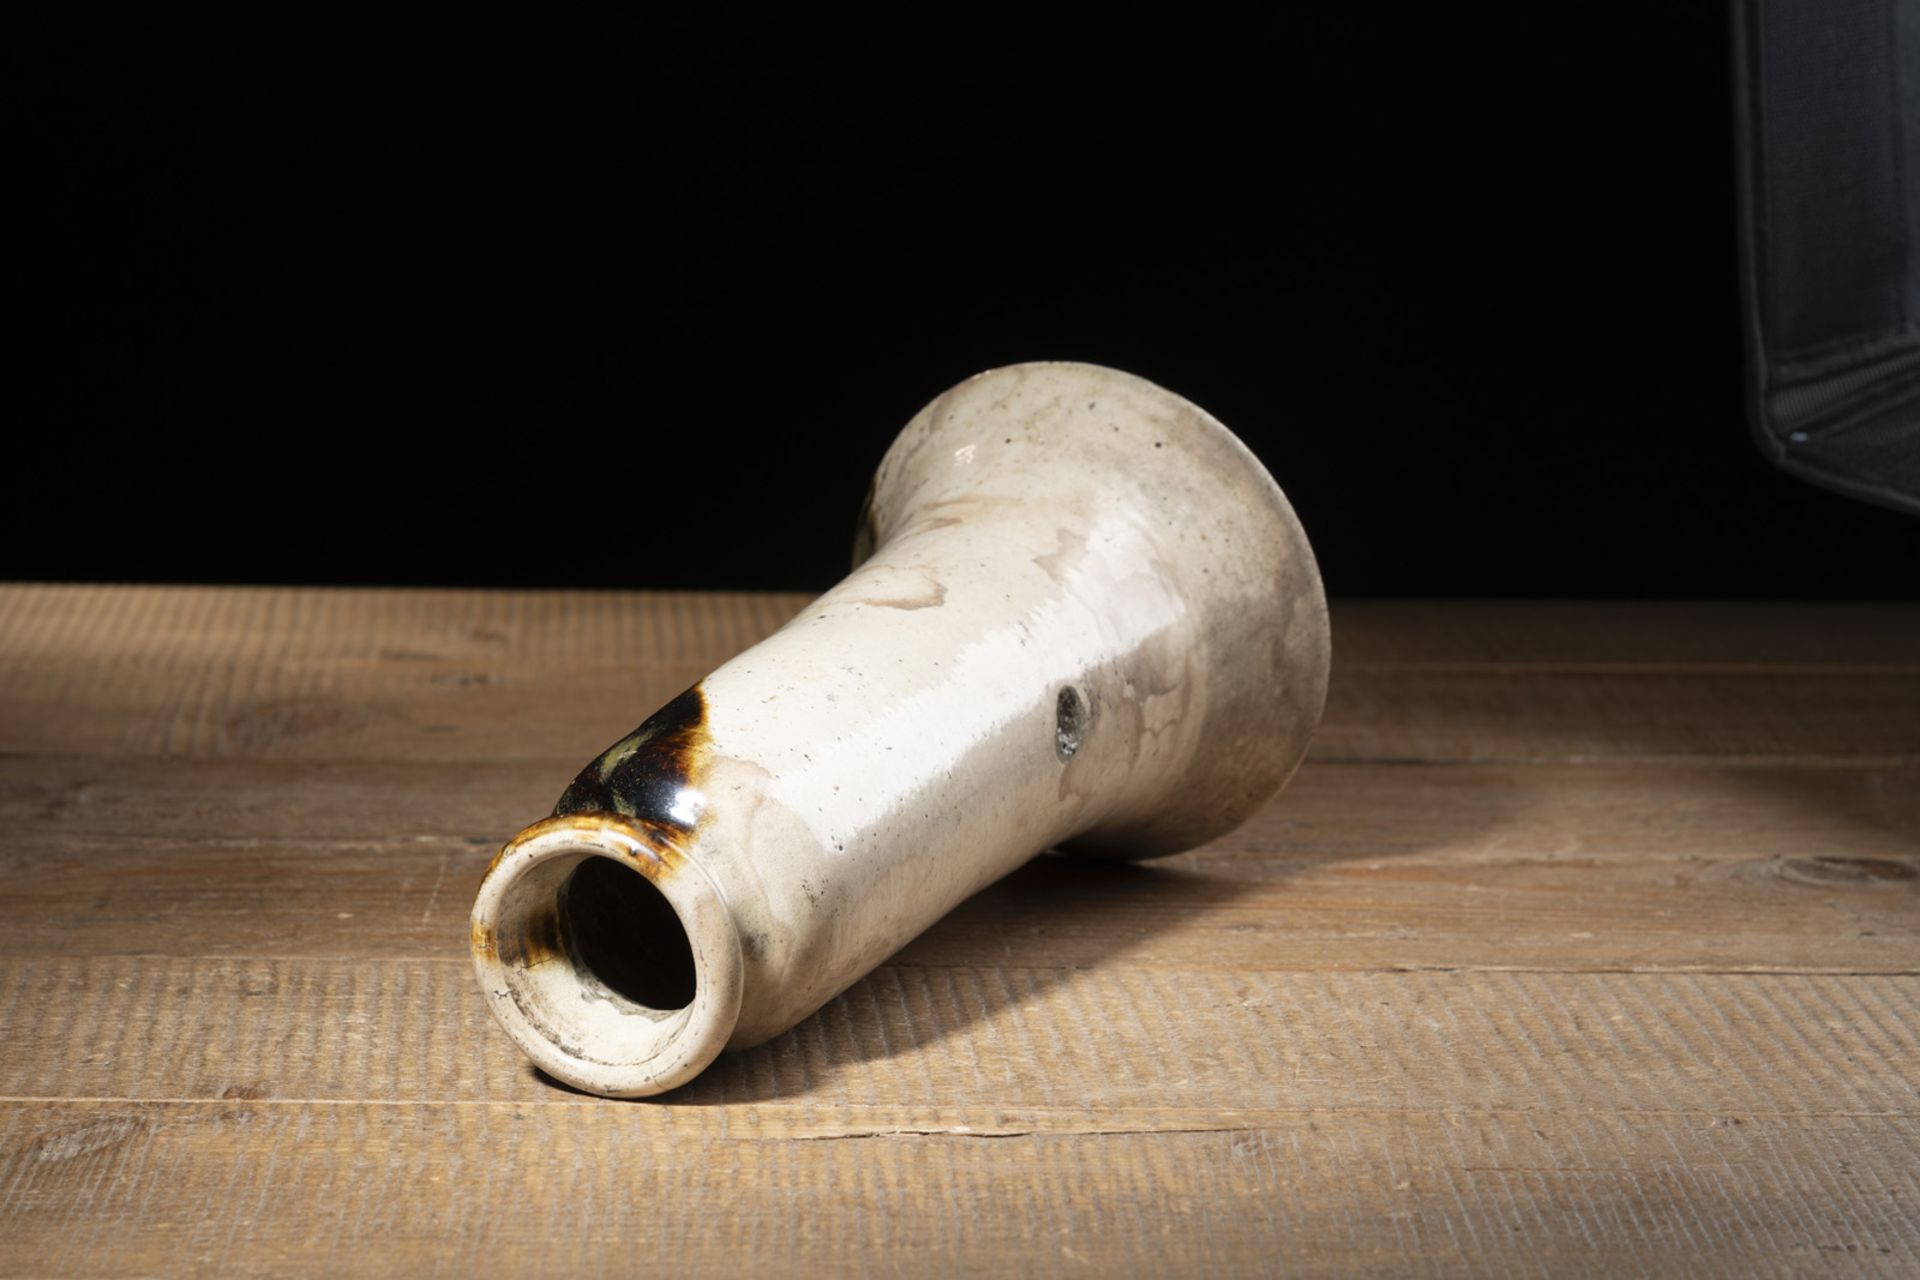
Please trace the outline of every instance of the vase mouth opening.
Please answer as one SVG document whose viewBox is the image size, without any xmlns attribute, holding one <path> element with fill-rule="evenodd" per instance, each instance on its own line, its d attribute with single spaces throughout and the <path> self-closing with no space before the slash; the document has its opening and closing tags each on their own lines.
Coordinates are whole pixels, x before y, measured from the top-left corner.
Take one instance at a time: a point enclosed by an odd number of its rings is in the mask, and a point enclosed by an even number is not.
<svg viewBox="0 0 1920 1280">
<path fill-rule="evenodd" d="M 689 1080 L 712 1061 L 731 1036 L 739 1014 L 742 960 L 732 916 L 716 888 L 669 834 L 615 814 L 583 814 L 549 819 L 523 831 L 503 849 L 483 883 L 473 911 L 471 937 L 475 967 L 490 1006 L 505 1029 L 543 1071 L 569 1085 L 606 1096 L 642 1096 L 662 1092 Z"/>
</svg>

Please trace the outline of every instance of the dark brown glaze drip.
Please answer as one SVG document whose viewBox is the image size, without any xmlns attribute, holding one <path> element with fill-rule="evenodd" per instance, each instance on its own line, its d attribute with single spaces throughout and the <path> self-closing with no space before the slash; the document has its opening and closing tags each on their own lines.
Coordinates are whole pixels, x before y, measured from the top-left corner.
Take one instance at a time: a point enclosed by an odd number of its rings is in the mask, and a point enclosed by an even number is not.
<svg viewBox="0 0 1920 1280">
<path fill-rule="evenodd" d="M 681 793 L 695 786 L 709 740 L 706 703 L 700 685 L 695 685 L 654 713 L 639 728 L 601 754 L 572 781 L 554 809 L 554 816 L 593 812 L 608 812 L 681 831 L 691 831 L 692 823 L 674 813 Z"/>
</svg>

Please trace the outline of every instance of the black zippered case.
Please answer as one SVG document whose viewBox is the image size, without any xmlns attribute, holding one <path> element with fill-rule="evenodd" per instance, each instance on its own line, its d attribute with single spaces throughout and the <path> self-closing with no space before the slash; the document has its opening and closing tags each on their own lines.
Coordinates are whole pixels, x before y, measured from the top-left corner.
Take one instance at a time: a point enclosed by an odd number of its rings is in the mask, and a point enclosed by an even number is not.
<svg viewBox="0 0 1920 1280">
<path fill-rule="evenodd" d="M 1813 482 L 1876 502 L 1920 514 L 1920 203 L 1920 0 L 1734 0 L 1734 59 L 1749 413 L 1761 449 L 1780 466 Z"/>
</svg>

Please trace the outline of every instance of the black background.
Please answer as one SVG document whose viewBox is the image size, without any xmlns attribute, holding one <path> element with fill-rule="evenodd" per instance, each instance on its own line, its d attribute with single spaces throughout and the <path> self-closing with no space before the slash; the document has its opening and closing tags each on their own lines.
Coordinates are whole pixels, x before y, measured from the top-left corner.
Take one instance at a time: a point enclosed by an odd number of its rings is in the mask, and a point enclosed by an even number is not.
<svg viewBox="0 0 1920 1280">
<path fill-rule="evenodd" d="M 1774 474 L 1751 446 L 1743 409 L 1726 15 L 1702 4 L 1637 16 L 1552 5 L 1499 16 L 1292 13 L 1239 26 L 1084 19 L 1046 24 L 967 10 L 913 20 L 703 19 L 341 27 L 281 18 L 249 25 L 43 26 L 8 38 L 10 463 L 0 577 L 120 580 L 820 588 L 841 575 L 865 482 L 887 441 L 920 405 L 964 375 L 1019 359 L 1074 358 L 1126 367 L 1197 400 L 1253 444 L 1297 505 L 1334 594 L 1908 597 L 1920 586 L 1920 523 Z"/>
</svg>

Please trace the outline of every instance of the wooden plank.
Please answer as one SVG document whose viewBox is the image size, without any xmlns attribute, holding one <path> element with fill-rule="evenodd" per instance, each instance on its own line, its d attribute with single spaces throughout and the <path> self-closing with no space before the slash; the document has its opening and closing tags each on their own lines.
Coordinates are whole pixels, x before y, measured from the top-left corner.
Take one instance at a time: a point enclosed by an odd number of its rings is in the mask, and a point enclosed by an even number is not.
<svg viewBox="0 0 1920 1280">
<path fill-rule="evenodd" d="M 163 662 L 211 657 L 248 664 L 414 662 L 500 666 L 600 665 L 620 661 L 717 663 L 769 634 L 809 602 L 805 593 L 422 590 L 0 584 L 0 651 L 21 659 L 48 655 L 70 661 Z M 1920 605 L 1895 603 L 1340 600 L 1331 602 L 1336 660 L 1355 666 L 1617 667 L 1826 670 L 1854 668 L 1911 670 L 1920 664 Z"/>
<path fill-rule="evenodd" d="M 517 667 L 602 666 L 618 662 L 711 663 L 746 648 L 782 625 L 812 597 L 792 593 L 416 590 L 369 588 L 261 588 L 0 584 L 0 650 L 16 661 L 47 657 L 71 663 L 140 665 L 154 670 L 174 661 L 212 659 L 232 665 L 355 668 L 382 665 Z"/>
<path fill-rule="evenodd" d="M 1383 669 L 1335 679 L 1313 749 L 1315 759 L 1489 763 L 1680 762 L 1714 759 L 1780 763 L 1888 765 L 1920 763 L 1920 675 L 1766 675 L 1641 672 L 1589 673 Z"/>
<path fill-rule="evenodd" d="M 1818 1269 L 1890 1274 L 1920 1266 L 1915 1120 L 1700 1114 L 1679 1125 L 1666 1117 L 1476 1112 L 1304 1113 L 1229 1132 L 981 1136 L 884 1134 L 824 1141 L 770 1141 L 767 1129 L 698 1107 L 613 1106 L 595 1110 L 519 1103 L 463 1106 L 225 1103 L 0 1103 L 0 1208 L 11 1224 L 0 1272 L 10 1275 L 343 1272 L 376 1276 L 672 1271 L 678 1274 L 937 1272 L 996 1275 L 1361 1273 L 1790 1275 Z"/>
<path fill-rule="evenodd" d="M 618 736 L 725 658 L 771 633 L 806 597 L 712 593 L 517 592 L 67 587 L 0 588 L 0 752 L 232 755 L 283 754 L 307 758 L 484 759 L 591 755 Z"/>
<path fill-rule="evenodd" d="M 1435 767 L 1309 760 L 1279 797 L 1239 830 L 1208 846 L 1207 866 L 1255 854 L 1303 862 L 1395 856 L 1498 861 L 1510 854 L 1555 857 L 1904 856 L 1920 851 L 1920 769 L 1699 764 L 1473 765 Z M 577 768 L 577 760 L 405 761 L 303 761 L 128 757 L 0 757 L 0 826 L 10 844 L 45 837 L 132 837 L 218 841 L 499 842 L 548 809 Z"/>
<path fill-rule="evenodd" d="M 902 953 L 903 964 L 966 966 L 990 956 L 1025 965 L 1237 966 L 1265 969 L 1520 968 L 1915 972 L 1920 956 L 1920 771 L 1622 767 L 1432 768 L 1309 764 L 1286 795 L 1244 829 L 1198 852 L 1138 867 L 1075 859 L 1042 859 L 958 909 Z M 498 841 L 546 807 L 562 778 L 528 785 L 516 767 L 306 765 L 132 760 L 0 761 L 1 872 L 0 954 L 463 957 L 467 906 Z"/>
<path fill-rule="evenodd" d="M 1800 673 L 1882 670 L 1912 674 L 1920 667 L 1920 604 L 1898 603 L 1340 599 L 1331 602 L 1335 661 L 1343 671 L 1370 667 L 1431 668 L 1471 666 L 1580 672 L 1630 668 L 1671 673 L 1726 671 Z"/>
<path fill-rule="evenodd" d="M 726 597 L 708 607 L 695 597 L 488 593 L 149 591 L 121 599 L 98 591 L 12 588 L 0 595 L 11 607 L 0 621 L 0 753 L 258 756 L 322 760 L 585 759 L 800 604 L 800 597 Z M 1315 745 L 1316 759 L 1523 762 L 1723 759 L 1881 765 L 1920 762 L 1920 668 L 1888 658 L 1908 631 L 1907 614 L 1892 607 L 1891 641 L 1836 646 L 1863 661 L 1649 665 L 1605 659 L 1556 666 L 1543 660 L 1571 622 L 1557 621 L 1532 641 L 1487 624 L 1478 651 L 1536 653 L 1542 660 L 1368 660 L 1365 627 L 1356 628 L 1356 658 L 1337 658 L 1327 717 Z M 1806 657 L 1815 639 L 1793 631 L 1776 644 L 1764 630 L 1752 640 L 1753 653 Z M 1697 623 L 1696 649 L 1730 652 L 1729 637 Z M 1471 653 L 1471 644 L 1434 642 L 1424 653 Z M 1591 653 L 1634 653 L 1591 642 Z"/>
<path fill-rule="evenodd" d="M 247 756 L 325 761 L 587 760 L 708 671 L 708 665 L 635 663 L 512 673 L 480 668 L 437 673 L 424 666 L 378 665 L 352 673 L 203 663 L 190 668 L 104 673 L 50 659 L 12 666 L 0 694 L 0 754 Z M 1920 674 L 1729 675 L 1380 669 L 1336 676 L 1312 755 L 1319 760 L 1494 763 L 1675 762 L 1716 759 L 1877 767 L 1920 763 Z"/>
<path fill-rule="evenodd" d="M 582 762 L 573 760 L 387 761 L 296 761 L 242 757 L 214 760 L 186 757 L 0 756 L 0 829 L 9 848 L 43 836 L 138 837 L 177 840 L 398 843 L 423 838 L 458 843 L 472 840 L 497 846 L 522 826 L 549 811 Z"/>
<path fill-rule="evenodd" d="M 1920 972 L 1920 857 L 1589 858 L 1519 855 L 1496 861 L 1384 855 L 1375 860 L 1301 865 L 1263 857 L 1191 856 L 1146 866 L 1050 858 L 1036 862 L 963 904 L 900 953 L 903 965 L 966 966 L 990 957 L 1017 964 L 1218 967 L 1271 970 L 1443 968 L 1823 972 Z M 9 879 L 0 954 L 464 957 L 468 907 L 494 844 L 423 839 L 412 843 L 106 840 L 77 839 L 0 854 Z"/>
<path fill-rule="evenodd" d="M 944 969 L 887 966 L 787 1035 L 721 1061 L 670 1100 L 812 1135 L 936 1126 L 980 1133 L 1245 1128 L 1302 1112 L 1366 1110 L 1603 1112 L 1607 1114 L 1920 1116 L 1920 978 L 1902 976 L 1463 973 L 1280 973 L 1110 968 L 1080 970 L 985 964 Z M 236 1097 L 304 1101 L 542 1101 L 604 1111 L 603 1103 L 545 1082 L 496 1026 L 464 964 L 373 959 L 45 958 L 0 962 L 0 1097 L 194 1101 Z"/>
<path fill-rule="evenodd" d="M 473 761 L 569 758 L 583 764 L 709 671 L 707 663 L 622 662 L 602 668 L 560 667 L 518 675 L 482 664 L 441 670 L 425 663 L 383 662 L 354 670 L 231 663 L 219 658 L 149 670 L 132 666 L 106 671 L 53 658 L 11 664 L 0 690 L 0 753 L 44 755 L 167 755 L 213 758 L 264 757 L 308 760 Z"/>
</svg>

